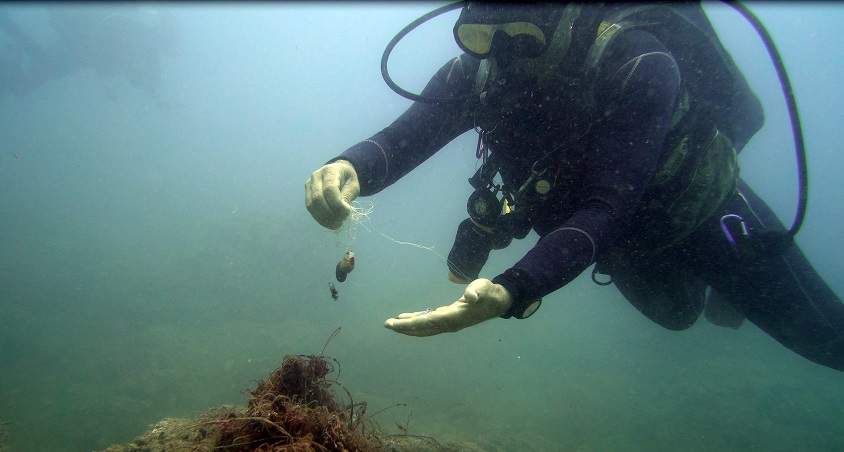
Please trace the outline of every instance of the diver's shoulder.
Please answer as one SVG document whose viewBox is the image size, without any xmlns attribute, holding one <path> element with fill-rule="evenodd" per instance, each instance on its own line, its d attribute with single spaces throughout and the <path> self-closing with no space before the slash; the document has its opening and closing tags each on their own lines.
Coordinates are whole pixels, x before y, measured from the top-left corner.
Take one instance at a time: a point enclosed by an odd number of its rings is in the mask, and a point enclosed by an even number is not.
<svg viewBox="0 0 844 452">
<path fill-rule="evenodd" d="M 614 40 L 609 45 L 598 64 L 601 73 L 610 76 L 616 73 L 621 69 L 632 64 L 638 65 L 646 62 L 650 65 L 656 65 L 662 70 L 667 70 L 672 72 L 678 69 L 674 56 L 667 46 L 656 36 L 646 30 L 630 30 L 621 34 Z"/>
<path fill-rule="evenodd" d="M 463 91 L 467 89 L 471 89 L 480 66 L 480 60 L 464 53 L 451 59 L 439 69 L 432 79 L 440 82 L 437 85 L 442 89 L 449 91 Z"/>
</svg>

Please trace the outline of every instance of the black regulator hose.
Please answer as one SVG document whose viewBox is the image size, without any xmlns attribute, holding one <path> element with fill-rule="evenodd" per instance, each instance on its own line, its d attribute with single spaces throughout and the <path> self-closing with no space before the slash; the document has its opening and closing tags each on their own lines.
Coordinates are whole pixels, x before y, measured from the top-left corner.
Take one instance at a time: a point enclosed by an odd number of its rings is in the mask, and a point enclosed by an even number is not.
<svg viewBox="0 0 844 452">
<path fill-rule="evenodd" d="M 790 242 L 798 232 L 804 220 L 808 201 L 808 176 L 807 161 L 803 133 L 794 92 L 781 57 L 771 37 L 762 23 L 752 12 L 738 2 L 725 0 L 724 2 L 737 11 L 750 22 L 762 39 L 775 66 L 785 98 L 792 126 L 792 130 L 797 160 L 799 191 L 798 205 L 795 219 L 792 226 L 788 231 L 786 239 Z"/>
<path fill-rule="evenodd" d="M 436 9 L 420 17 L 408 25 L 397 34 L 387 45 L 381 59 L 381 70 L 382 76 L 387 85 L 395 92 L 403 97 L 415 102 L 426 102 L 430 103 L 439 102 L 461 102 L 476 97 L 472 94 L 465 96 L 450 98 L 439 98 L 426 96 L 412 93 L 398 86 L 390 77 L 387 66 L 389 57 L 391 53 L 400 40 L 420 25 L 435 17 L 450 11 L 464 7 L 464 1 L 459 1 Z"/>
</svg>

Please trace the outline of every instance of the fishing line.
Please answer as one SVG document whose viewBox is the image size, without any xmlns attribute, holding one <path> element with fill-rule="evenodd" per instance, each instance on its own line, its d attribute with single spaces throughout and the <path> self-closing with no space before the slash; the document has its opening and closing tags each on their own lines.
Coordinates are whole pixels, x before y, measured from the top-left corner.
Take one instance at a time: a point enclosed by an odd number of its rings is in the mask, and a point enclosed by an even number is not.
<svg viewBox="0 0 844 452">
<path fill-rule="evenodd" d="M 364 203 L 355 200 L 351 205 L 352 211 L 348 218 L 344 221 L 343 226 L 336 231 L 338 238 L 337 243 L 344 245 L 347 249 L 351 249 L 351 243 L 355 241 L 358 226 L 362 226 L 366 230 L 371 233 L 376 233 L 395 244 L 409 246 L 431 252 L 444 263 L 449 264 L 449 260 L 434 249 L 434 245 L 428 246 L 407 241 L 398 240 L 384 233 L 373 226 L 370 216 L 374 210 L 374 202 L 368 201 Z M 367 285 L 377 282 L 386 277 L 388 273 L 393 270 L 397 257 L 394 256 L 393 262 L 390 267 L 386 272 L 382 273 L 382 277 L 375 281 L 366 284 L 356 283 L 354 285 Z M 348 234 L 349 238 L 348 242 L 341 242 L 340 236 L 344 234 Z M 458 266 L 451 264 L 461 270 Z"/>
</svg>

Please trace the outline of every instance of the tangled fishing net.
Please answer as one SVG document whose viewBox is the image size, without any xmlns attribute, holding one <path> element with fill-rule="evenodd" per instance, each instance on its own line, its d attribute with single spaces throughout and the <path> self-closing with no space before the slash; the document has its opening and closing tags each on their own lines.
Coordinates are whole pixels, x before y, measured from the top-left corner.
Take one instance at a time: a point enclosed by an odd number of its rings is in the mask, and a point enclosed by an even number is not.
<svg viewBox="0 0 844 452">
<path fill-rule="evenodd" d="M 349 391 L 338 382 L 339 362 L 321 355 L 287 355 L 283 360 L 281 367 L 271 372 L 267 379 L 258 381 L 256 389 L 250 390 L 247 406 L 223 406 L 212 408 L 193 420 L 166 418 L 151 426 L 149 430 L 129 445 L 111 445 L 106 452 L 133 452 L 186 450 L 195 451 L 261 451 L 265 452 L 302 451 L 473 451 L 480 450 L 471 443 L 442 443 L 432 437 L 407 434 L 407 426 L 399 426 L 401 434 L 391 435 L 382 431 L 372 417 L 366 415 L 366 402 L 354 402 Z M 339 331 L 339 327 L 329 338 L 327 344 Z M 342 398 L 335 395 L 341 390 Z"/>
<path fill-rule="evenodd" d="M 284 358 L 282 367 L 272 372 L 267 380 L 258 381 L 258 387 L 251 392 L 246 413 L 240 417 L 233 413 L 218 422 L 221 432 L 219 444 L 227 450 L 241 451 L 342 450 L 359 451 L 376 449 L 377 442 L 372 433 L 366 434 L 365 415 L 366 402 L 355 404 L 352 400 L 347 407 L 337 401 L 329 388 L 339 384 L 325 377 L 335 370 L 332 362 L 321 356 L 311 355 L 289 355 Z"/>
</svg>

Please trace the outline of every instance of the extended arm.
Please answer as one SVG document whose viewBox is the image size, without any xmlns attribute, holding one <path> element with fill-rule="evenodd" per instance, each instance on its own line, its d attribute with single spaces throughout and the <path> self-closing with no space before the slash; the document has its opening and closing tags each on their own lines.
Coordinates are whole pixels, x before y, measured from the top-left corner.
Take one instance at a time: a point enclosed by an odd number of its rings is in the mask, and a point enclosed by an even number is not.
<svg viewBox="0 0 844 452">
<path fill-rule="evenodd" d="M 463 105 L 454 103 L 438 104 L 417 102 L 388 127 L 372 137 L 353 146 L 313 173 L 306 183 L 306 207 L 317 222 L 330 229 L 337 229 L 350 214 L 350 203 L 359 195 L 372 195 L 392 184 L 435 153 L 446 144 L 471 126 Z M 461 97 L 470 86 L 474 74 L 466 71 L 463 57 L 453 59 L 434 75 L 422 93 L 434 97 Z"/>
<path fill-rule="evenodd" d="M 343 152 L 338 158 L 348 160 L 357 170 L 363 196 L 375 194 L 395 182 L 434 154 L 452 140 L 472 127 L 471 117 L 464 103 L 428 103 L 416 102 L 389 126 L 380 132 Z M 469 92 L 474 75 L 472 67 L 477 68 L 477 63 L 463 56 L 453 59 L 437 72 L 423 91 L 423 95 L 433 97 L 460 97 Z"/>
</svg>

